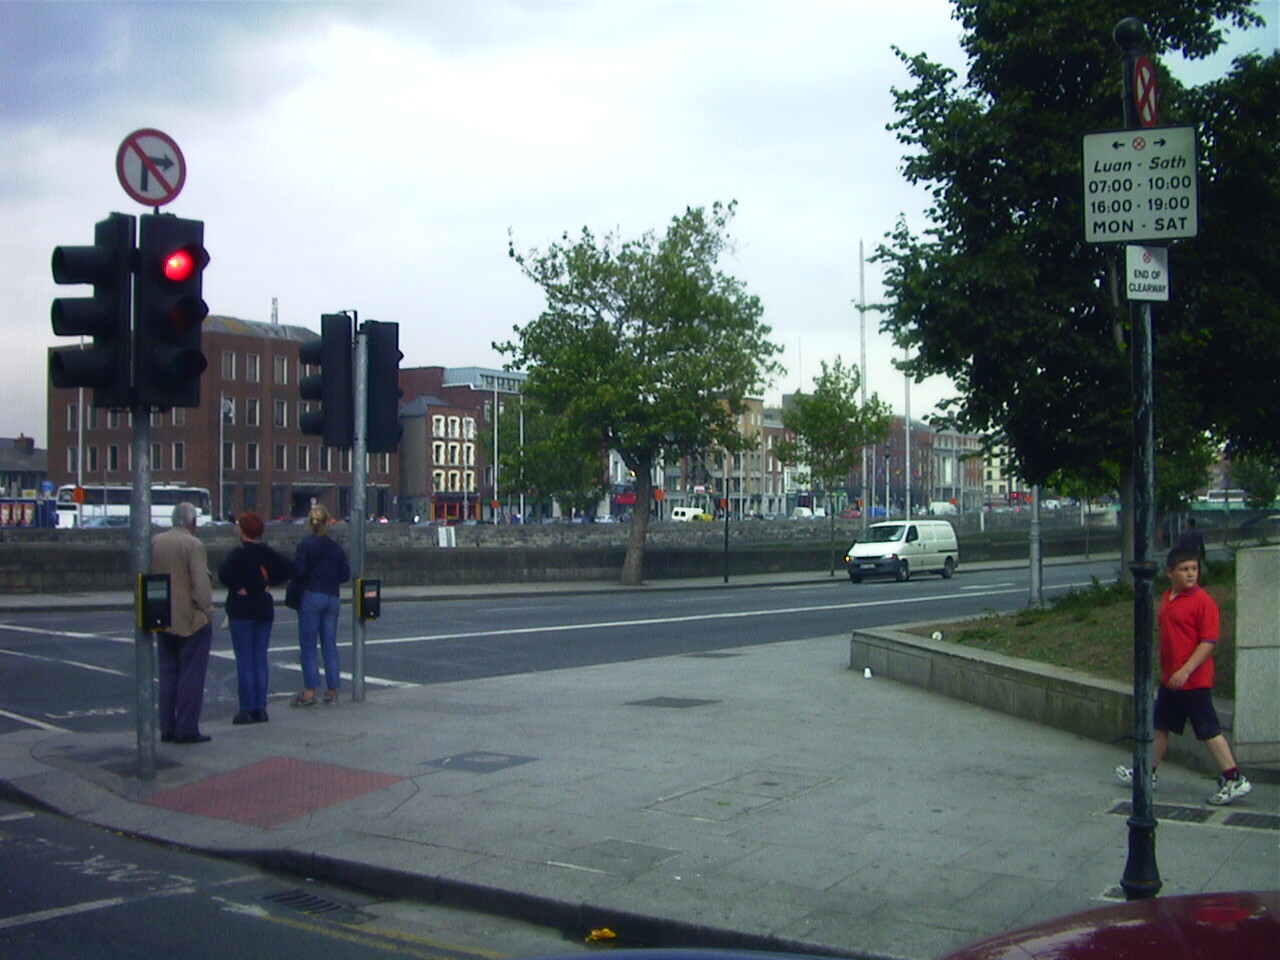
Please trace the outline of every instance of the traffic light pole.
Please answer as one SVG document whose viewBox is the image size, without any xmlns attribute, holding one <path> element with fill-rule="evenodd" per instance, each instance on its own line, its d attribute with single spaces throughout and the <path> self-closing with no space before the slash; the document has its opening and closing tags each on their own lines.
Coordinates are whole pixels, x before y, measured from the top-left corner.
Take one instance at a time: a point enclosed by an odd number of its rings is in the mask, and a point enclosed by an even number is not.
<svg viewBox="0 0 1280 960">
<path fill-rule="evenodd" d="M 364 575 L 365 559 L 365 530 L 367 510 L 367 441 L 368 407 L 367 398 L 369 374 L 368 349 L 368 338 L 365 330 L 357 326 L 355 336 L 354 365 L 354 397 L 353 482 L 351 512 L 350 561 L 354 588 Z M 352 700 L 362 702 L 365 697 L 365 654 L 366 624 L 359 614 L 359 599 L 353 594 L 353 637 Z"/>
<path fill-rule="evenodd" d="M 130 498 L 131 569 L 136 591 L 140 575 L 151 573 L 151 426 L 149 409 L 144 405 L 134 404 L 132 408 L 132 460 L 134 467 L 134 480 Z M 153 781 L 156 771 L 156 722 L 157 712 L 155 635 L 143 627 L 140 617 L 135 615 L 135 705 L 138 778 L 143 781 Z"/>
</svg>

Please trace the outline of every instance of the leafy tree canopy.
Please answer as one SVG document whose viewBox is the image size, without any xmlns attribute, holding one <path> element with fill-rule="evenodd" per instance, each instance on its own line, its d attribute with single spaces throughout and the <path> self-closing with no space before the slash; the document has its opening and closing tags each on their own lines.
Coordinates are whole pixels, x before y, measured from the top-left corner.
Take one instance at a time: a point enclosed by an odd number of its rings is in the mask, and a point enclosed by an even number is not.
<svg viewBox="0 0 1280 960">
<path fill-rule="evenodd" d="M 888 434 L 891 415 L 889 407 L 873 394 L 864 407 L 857 399 L 862 377 L 857 367 L 845 367 L 838 356 L 832 365 L 823 360 L 813 393 L 797 393 L 782 413 L 783 425 L 795 438 L 775 445 L 775 455 L 784 462 L 806 464 L 816 485 L 827 491 L 846 484 L 851 471 L 859 465 L 864 447 L 882 441 Z"/>
<path fill-rule="evenodd" d="M 562 420 L 551 415 L 537 403 L 526 397 L 520 400 L 503 404 L 499 419 L 499 476 L 500 492 L 503 497 L 522 495 L 533 501 L 525 507 L 534 516 L 541 515 L 556 502 L 565 510 L 593 514 L 596 506 L 609 491 L 600 450 L 584 446 L 581 437 L 566 434 Z M 491 429 L 480 430 L 477 443 L 484 449 L 491 449 L 493 441 Z"/>
<path fill-rule="evenodd" d="M 714 446 L 733 452 L 748 444 L 737 427 L 747 397 L 761 392 L 779 368 L 772 357 L 782 349 L 769 340 L 770 328 L 762 323 L 763 307 L 740 281 L 718 270 L 718 261 L 730 244 L 727 230 L 736 206 L 716 203 L 710 209 L 692 208 L 672 219 L 662 237 L 652 232 L 625 242 L 615 232 L 598 237 L 586 227 L 575 241 L 567 233 L 544 251 L 517 252 L 513 242 L 508 251 L 525 275 L 543 290 L 547 307 L 536 320 L 515 328 L 516 340 L 494 347 L 513 356 L 512 366 L 529 371 L 525 392 L 560 422 L 564 435 L 578 438 L 585 449 L 616 450 L 636 476 L 637 503 L 623 574 L 624 582 L 639 583 L 648 521 L 653 467 L 660 462 Z"/>
<path fill-rule="evenodd" d="M 1126 313 L 1116 293 L 1120 247 L 1083 244 L 1080 137 L 1085 132 L 1123 127 L 1119 54 L 1111 32 L 1125 15 L 1145 21 L 1161 84 L 1163 124 L 1196 123 L 1202 136 L 1202 234 L 1172 251 L 1173 302 L 1156 310 L 1157 435 L 1165 458 L 1176 458 L 1207 430 L 1244 449 L 1279 444 L 1273 424 L 1280 421 L 1280 390 L 1275 389 L 1280 350 L 1276 329 L 1276 244 L 1243 256 L 1240 248 L 1251 240 L 1274 237 L 1280 211 L 1275 86 L 1278 57 L 1241 60 L 1230 78 L 1188 93 L 1157 64 L 1162 52 L 1204 57 L 1221 45 L 1220 23 L 1260 24 L 1249 0 L 1073 0 L 955 0 L 970 66 L 965 82 L 924 55 L 901 55 L 915 86 L 894 91 L 900 119 L 890 127 L 913 152 L 904 160 L 904 176 L 931 191 L 930 227 L 919 236 L 901 222 L 876 257 L 886 263 L 891 304 L 883 326 L 916 352 L 907 368 L 918 377 L 944 372 L 956 381 L 960 394 L 945 407 L 953 426 L 993 435 L 1010 446 L 1016 472 L 1031 483 L 1045 483 L 1055 471 L 1068 471 L 1090 485 L 1105 480 L 1108 465 L 1130 460 L 1130 374 L 1123 338 Z M 1227 389 L 1244 369 L 1260 378 L 1247 391 Z"/>
</svg>

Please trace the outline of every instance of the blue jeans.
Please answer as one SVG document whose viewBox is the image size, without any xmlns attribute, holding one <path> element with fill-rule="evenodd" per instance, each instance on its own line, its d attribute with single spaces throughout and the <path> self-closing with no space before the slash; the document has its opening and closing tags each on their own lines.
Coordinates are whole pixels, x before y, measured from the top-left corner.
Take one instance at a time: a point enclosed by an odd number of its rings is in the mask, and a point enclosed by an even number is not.
<svg viewBox="0 0 1280 960">
<path fill-rule="evenodd" d="M 313 690 L 321 687 L 316 645 L 318 638 L 323 656 L 327 690 L 339 690 L 340 676 L 340 665 L 337 644 L 337 624 L 340 606 L 339 598 L 333 595 L 307 590 L 303 594 L 298 613 L 298 623 L 301 665 L 304 677 L 304 688 Z"/>
<path fill-rule="evenodd" d="M 240 711 L 266 710 L 269 685 L 269 672 L 268 651 L 272 628 L 272 621 L 241 619 L 229 619 L 229 625 L 236 662 Z"/>
</svg>

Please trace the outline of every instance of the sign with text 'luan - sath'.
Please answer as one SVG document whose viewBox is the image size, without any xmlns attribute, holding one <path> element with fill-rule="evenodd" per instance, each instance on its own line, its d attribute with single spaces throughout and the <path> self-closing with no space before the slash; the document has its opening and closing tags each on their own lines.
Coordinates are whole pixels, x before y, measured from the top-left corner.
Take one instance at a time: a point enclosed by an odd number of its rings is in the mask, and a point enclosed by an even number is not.
<svg viewBox="0 0 1280 960">
<path fill-rule="evenodd" d="M 1086 134 L 1083 139 L 1083 186 L 1085 242 L 1159 243 L 1198 235 L 1198 179 L 1195 130 L 1191 125 Z"/>
</svg>

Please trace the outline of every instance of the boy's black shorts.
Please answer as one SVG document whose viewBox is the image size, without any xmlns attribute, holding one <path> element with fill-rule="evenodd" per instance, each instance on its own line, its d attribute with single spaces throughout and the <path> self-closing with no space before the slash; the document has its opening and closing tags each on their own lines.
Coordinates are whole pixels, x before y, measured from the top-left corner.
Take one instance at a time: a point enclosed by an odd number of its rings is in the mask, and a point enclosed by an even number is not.
<svg viewBox="0 0 1280 960">
<path fill-rule="evenodd" d="M 1189 719 L 1196 738 L 1203 741 L 1213 738 L 1222 732 L 1218 716 L 1212 702 L 1212 692 L 1210 688 L 1199 688 L 1188 690 L 1173 690 L 1159 684 L 1154 710 L 1153 728 L 1181 735 Z"/>
</svg>

